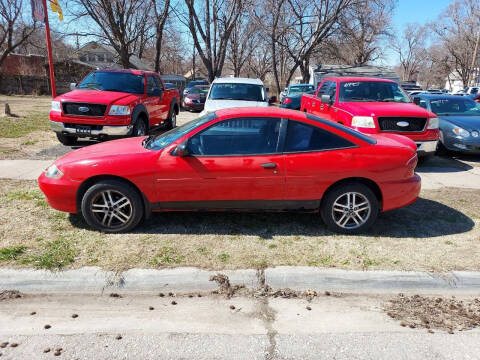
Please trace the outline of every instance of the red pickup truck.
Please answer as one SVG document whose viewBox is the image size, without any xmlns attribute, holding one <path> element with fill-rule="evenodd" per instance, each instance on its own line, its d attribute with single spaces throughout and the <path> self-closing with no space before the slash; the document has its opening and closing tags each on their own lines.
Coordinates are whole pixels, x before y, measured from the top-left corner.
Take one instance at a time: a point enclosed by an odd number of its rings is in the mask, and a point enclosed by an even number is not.
<svg viewBox="0 0 480 360">
<path fill-rule="evenodd" d="M 375 78 L 336 77 L 324 79 L 319 85 L 315 95 L 307 94 L 302 95 L 300 110 L 344 125 L 367 134 L 393 133 L 403 135 L 414 141 L 417 146 L 417 154 L 422 155 L 433 154 L 436 150 L 439 137 L 439 121 L 436 115 L 414 104 L 409 97 L 396 82 L 390 80 Z"/>
<path fill-rule="evenodd" d="M 179 111 L 180 97 L 177 89 L 166 89 L 158 73 L 138 70 L 97 70 L 86 76 L 78 85 L 72 84 L 73 90 L 53 99 L 50 114 L 50 122 L 51 128 L 57 135 L 58 140 L 65 145 L 73 145 L 79 137 L 84 138 L 106 139 L 116 137 L 146 135 L 150 129 L 163 125 L 168 128 L 176 127 L 176 117 Z"/>
</svg>

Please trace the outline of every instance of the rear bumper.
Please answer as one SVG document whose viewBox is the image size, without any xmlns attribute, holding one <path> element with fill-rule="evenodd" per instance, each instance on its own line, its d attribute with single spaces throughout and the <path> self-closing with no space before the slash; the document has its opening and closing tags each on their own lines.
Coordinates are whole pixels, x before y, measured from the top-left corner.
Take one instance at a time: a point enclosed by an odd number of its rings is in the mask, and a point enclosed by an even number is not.
<svg viewBox="0 0 480 360">
<path fill-rule="evenodd" d="M 126 136 L 130 134 L 132 130 L 132 125 L 118 126 L 113 125 L 111 126 L 101 126 L 101 129 L 93 129 L 85 133 L 77 132 L 77 128 L 73 127 L 67 127 L 63 122 L 50 121 L 50 126 L 53 131 L 58 133 L 67 134 L 73 135 L 81 137 L 90 137 L 113 136 Z"/>
<path fill-rule="evenodd" d="M 436 140 L 434 141 L 425 141 L 415 142 L 417 146 L 417 153 L 419 156 L 423 156 L 427 155 L 434 154 L 437 148 L 438 141 Z"/>
<path fill-rule="evenodd" d="M 382 184 L 381 188 L 383 196 L 383 202 L 382 211 L 387 211 L 406 206 L 416 201 L 420 193 L 421 187 L 421 179 L 418 174 L 414 174 L 414 176 L 410 179 L 398 182 L 391 182 L 384 184 Z"/>
</svg>

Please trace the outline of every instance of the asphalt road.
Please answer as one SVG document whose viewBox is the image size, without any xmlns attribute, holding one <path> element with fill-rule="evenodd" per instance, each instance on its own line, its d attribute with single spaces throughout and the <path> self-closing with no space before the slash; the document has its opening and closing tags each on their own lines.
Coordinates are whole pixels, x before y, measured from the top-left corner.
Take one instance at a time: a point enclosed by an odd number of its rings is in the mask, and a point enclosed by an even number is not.
<svg viewBox="0 0 480 360">
<path fill-rule="evenodd" d="M 478 359 L 480 352 L 480 330 L 471 330 L 451 335 L 441 330 L 431 334 L 424 330 L 398 326 L 399 322 L 386 316 L 381 309 L 389 295 L 344 295 L 322 296 L 311 301 L 295 299 L 236 297 L 228 300 L 218 294 L 191 298 L 186 295 L 173 297 L 134 293 L 124 294 L 120 297 L 110 297 L 108 293 L 101 295 L 56 294 L 52 295 L 28 295 L 23 298 L 0 301 L 0 342 L 18 343 L 17 347 L 0 348 L 2 359 L 51 359 L 56 348 L 62 348 L 60 358 L 71 359 L 304 359 Z M 52 350 L 47 353 L 42 352 L 47 348 Z"/>
</svg>

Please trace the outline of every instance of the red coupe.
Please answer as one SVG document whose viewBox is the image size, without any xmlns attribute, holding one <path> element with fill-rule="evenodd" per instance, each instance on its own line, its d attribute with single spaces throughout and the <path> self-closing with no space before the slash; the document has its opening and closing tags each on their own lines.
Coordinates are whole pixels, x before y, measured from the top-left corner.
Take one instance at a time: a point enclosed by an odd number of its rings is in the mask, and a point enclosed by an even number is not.
<svg viewBox="0 0 480 360">
<path fill-rule="evenodd" d="M 216 111 L 160 135 L 110 141 L 76 150 L 60 158 L 39 177 L 39 184 L 51 206 L 64 212 L 82 213 L 89 226 L 104 232 L 121 232 L 131 230 L 153 211 L 218 210 L 319 211 L 325 223 L 331 230 L 346 233 L 356 233 L 364 231 L 374 223 L 379 212 L 408 205 L 417 199 L 421 183 L 414 171 L 417 162 L 416 147 L 414 142 L 403 136 L 388 134 L 368 136 L 338 124 L 301 112 L 275 108 L 237 108 Z"/>
</svg>

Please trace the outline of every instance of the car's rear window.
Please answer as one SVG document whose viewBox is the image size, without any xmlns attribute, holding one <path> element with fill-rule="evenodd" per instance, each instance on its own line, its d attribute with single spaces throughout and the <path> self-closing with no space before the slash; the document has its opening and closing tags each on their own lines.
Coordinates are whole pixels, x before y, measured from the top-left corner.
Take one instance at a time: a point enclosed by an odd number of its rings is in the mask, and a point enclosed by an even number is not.
<svg viewBox="0 0 480 360">
<path fill-rule="evenodd" d="M 372 145 L 376 144 L 376 140 L 366 135 L 347 127 L 334 122 L 328 121 L 318 117 L 310 114 L 306 114 L 307 118 L 311 120 L 316 121 L 329 126 L 342 131 L 363 141 L 368 143 Z"/>
</svg>

